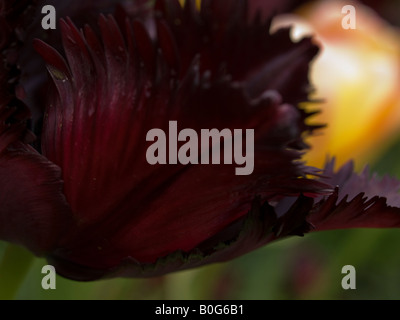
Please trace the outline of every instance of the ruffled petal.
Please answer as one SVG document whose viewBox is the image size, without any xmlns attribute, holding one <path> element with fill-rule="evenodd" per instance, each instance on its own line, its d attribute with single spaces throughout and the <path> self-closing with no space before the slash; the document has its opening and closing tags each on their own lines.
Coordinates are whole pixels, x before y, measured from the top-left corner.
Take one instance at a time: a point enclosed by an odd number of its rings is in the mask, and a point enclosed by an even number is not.
<svg viewBox="0 0 400 320">
<path fill-rule="evenodd" d="M 334 159 L 327 163 L 324 174 L 329 177 L 322 180 L 337 186 L 334 193 L 317 201 L 307 220 L 307 221 L 313 225 L 316 231 L 323 230 L 353 228 L 387 228 L 400 227 L 400 180 L 386 176 L 380 178 L 375 174 L 371 176 L 367 167 L 362 173 L 358 174 L 353 172 L 353 164 L 349 162 L 336 172 L 334 172 Z"/>
<path fill-rule="evenodd" d="M 57 90 L 48 108 L 42 148 L 45 155 L 63 169 L 66 196 L 79 223 L 79 228 L 65 238 L 62 245 L 52 256 L 83 268 L 109 270 L 128 257 L 142 263 L 154 263 L 158 258 L 179 250 L 189 252 L 245 216 L 257 195 L 264 201 L 277 201 L 284 196 L 298 196 L 303 193 L 312 196 L 331 193 L 330 185 L 305 177 L 315 173 L 300 162 L 301 153 L 290 147 L 297 141 L 301 141 L 305 129 L 303 112 L 294 105 L 285 102 L 281 92 L 286 87 L 274 85 L 255 95 L 249 95 L 245 79 L 235 81 L 226 71 L 214 75 L 201 69 L 201 59 L 194 58 L 184 74 L 176 73 L 183 68 L 181 61 L 184 57 L 174 42 L 174 35 L 167 23 L 158 20 L 159 43 L 154 41 L 143 23 L 137 21 L 127 22 L 123 32 L 113 17 L 102 16 L 99 21 L 100 37 L 89 26 L 80 32 L 70 20 L 61 22 L 66 60 L 43 42 L 37 41 L 35 47 L 45 59 Z M 156 127 L 168 133 L 169 121 L 177 121 L 179 129 L 190 128 L 199 132 L 204 128 L 255 130 L 254 174 L 247 176 L 235 176 L 235 165 L 149 165 L 145 156 L 150 143 L 146 143 L 146 133 Z M 304 57 L 303 64 L 314 56 L 316 49 L 307 39 L 296 54 Z M 287 33 L 281 33 L 278 38 L 288 37 L 285 41 L 277 40 L 277 48 L 281 45 L 289 50 L 298 45 L 291 42 Z"/>
<path fill-rule="evenodd" d="M 133 277 L 146 277 L 159 276 L 170 272 L 193 268 L 206 264 L 230 260 L 278 239 L 293 235 L 302 235 L 308 232 L 335 229 L 365 227 L 383 228 L 400 226 L 399 193 L 400 181 L 386 177 L 379 179 L 375 177 L 370 178 L 367 169 L 360 175 L 354 174 L 351 162 L 337 172 L 333 171 L 335 161 L 329 161 L 324 174 L 332 177 L 322 179 L 339 185 L 332 195 L 314 199 L 302 195 L 298 197 L 286 197 L 276 204 L 261 201 L 261 196 L 253 199 L 249 212 L 244 216 L 236 220 L 208 239 L 189 251 L 179 250 L 158 259 L 153 263 L 143 263 L 131 256 L 126 257 L 119 265 L 111 268 L 98 268 L 80 264 L 55 253 L 49 258 L 61 274 L 77 280 L 93 280 L 102 278 L 126 276 Z M 366 190 L 366 196 L 359 190 Z"/>
<path fill-rule="evenodd" d="M 241 0 L 237 1 L 232 0 L 222 1 L 202 0 L 201 5 L 201 11 L 197 10 L 193 0 L 186 1 L 183 9 L 179 4 L 178 0 L 157 0 L 155 9 L 159 17 L 167 23 L 181 60 L 180 74 L 184 76 L 195 58 L 199 59 L 199 65 L 201 73 L 208 71 L 210 77 L 218 77 L 224 73 L 230 76 L 233 81 L 246 82 L 247 92 L 250 98 L 256 98 L 266 90 L 274 89 L 281 93 L 286 103 L 296 104 L 307 100 L 310 89 L 308 78 L 308 65 L 318 52 L 318 47 L 312 43 L 311 38 L 305 38 L 294 44 L 289 38 L 290 29 L 283 29 L 270 35 L 270 21 L 275 13 L 272 5 L 270 10 L 265 9 L 265 17 L 256 21 L 249 21 L 246 14 L 252 6 L 259 7 L 252 1 Z"/>
<path fill-rule="evenodd" d="M 48 90 L 48 78 L 45 64 L 39 54 L 33 49 L 32 42 L 37 38 L 44 40 L 58 50 L 62 50 L 62 44 L 59 20 L 64 19 L 68 17 L 73 19 L 76 25 L 83 28 L 85 24 L 90 24 L 95 25 L 99 14 L 120 13 L 125 9 L 131 16 L 144 19 L 150 10 L 149 1 L 145 0 L 135 0 L 131 1 L 117 0 L 77 1 L 46 0 L 16 1 L 10 0 L 13 6 L 29 8 L 28 14 L 23 15 L 30 18 L 23 20 L 24 24 L 19 26 L 16 30 L 23 36 L 23 42 L 19 54 L 18 63 L 21 69 L 22 76 L 21 83 L 24 88 L 26 93 L 23 100 L 31 111 L 32 115 L 31 126 L 38 138 L 37 143 L 33 144 L 35 148 L 40 151 L 40 143 L 46 98 Z M 44 5 L 52 5 L 56 10 L 56 16 L 57 22 L 56 29 L 43 30 L 41 23 L 44 16 L 41 11 Z M 18 5 L 14 5 L 17 1 Z"/>
<path fill-rule="evenodd" d="M 158 259 L 153 263 L 143 263 L 134 258 L 129 256 L 122 260 L 118 265 L 111 268 L 99 268 L 82 265 L 55 253 L 47 258 L 55 266 L 59 274 L 76 280 L 87 281 L 112 277 L 151 277 L 201 266 L 207 264 L 227 261 L 242 255 L 281 237 L 295 234 L 299 234 L 299 230 L 308 231 L 309 225 L 295 213 L 298 208 L 308 208 L 312 200 L 306 197 L 300 197 L 292 206 L 290 211 L 295 214 L 289 214 L 284 218 L 278 218 L 273 206 L 266 203 L 262 204 L 258 196 L 252 202 L 249 210 L 246 215 L 230 224 L 218 233 L 192 250 L 188 251 L 178 250 Z"/>
</svg>

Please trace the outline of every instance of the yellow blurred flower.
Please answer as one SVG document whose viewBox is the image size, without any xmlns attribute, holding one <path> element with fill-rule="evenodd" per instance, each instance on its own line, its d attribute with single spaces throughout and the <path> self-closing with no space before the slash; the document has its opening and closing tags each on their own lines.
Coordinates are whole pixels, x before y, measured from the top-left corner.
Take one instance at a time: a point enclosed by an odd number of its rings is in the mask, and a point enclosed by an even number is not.
<svg viewBox="0 0 400 320">
<path fill-rule="evenodd" d="M 358 3 L 352 3 L 356 10 L 356 29 L 342 29 L 342 19 L 347 15 L 342 13 L 342 9 L 350 1 L 320 1 L 301 8 L 296 15 L 283 15 L 276 18 L 273 23 L 272 30 L 284 26 L 293 25 L 292 38 L 297 39 L 305 35 L 314 35 L 322 49 L 320 55 L 314 62 L 311 74 L 311 81 L 316 88 L 316 98 L 323 98 L 324 104 L 306 106 L 308 108 L 321 108 L 323 113 L 311 119 L 312 122 L 325 123 L 329 126 L 320 131 L 319 136 L 308 139 L 312 148 L 305 158 L 308 164 L 320 167 L 324 163 L 327 154 L 336 156 L 339 165 L 353 157 L 359 166 L 371 161 L 388 146 L 395 133 L 400 131 L 400 86 L 399 71 L 400 33 L 380 18 L 368 8 Z"/>
</svg>

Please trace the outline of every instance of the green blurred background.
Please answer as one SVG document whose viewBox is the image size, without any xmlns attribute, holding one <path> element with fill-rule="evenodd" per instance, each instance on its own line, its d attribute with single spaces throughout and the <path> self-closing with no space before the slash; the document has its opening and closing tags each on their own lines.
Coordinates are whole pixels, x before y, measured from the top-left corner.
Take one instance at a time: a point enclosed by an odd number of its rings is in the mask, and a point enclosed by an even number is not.
<svg viewBox="0 0 400 320">
<path fill-rule="evenodd" d="M 28 272 L 16 294 L 16 299 L 400 299 L 400 256 L 398 252 L 400 241 L 400 229 L 355 229 L 332 231 L 308 234 L 304 237 L 294 237 L 278 241 L 228 263 L 207 266 L 199 269 L 172 274 L 162 277 L 150 279 L 116 279 L 85 283 L 72 281 L 57 276 L 55 290 L 43 290 L 40 282 L 44 276 L 41 272 L 42 267 L 48 263 L 43 259 L 35 258 L 29 268 Z M 379 173 L 389 173 L 400 178 L 400 140 L 373 166 Z M 356 269 L 356 290 L 344 290 L 341 286 L 341 281 L 344 275 L 340 271 L 344 265 L 353 265 Z M 0 275 L 11 280 L 23 274 L 24 262 L 15 261 L 13 271 Z M 7 244 L 0 242 L 0 258 L 3 257 Z M 0 287 L 0 295 L 9 289 Z"/>
</svg>

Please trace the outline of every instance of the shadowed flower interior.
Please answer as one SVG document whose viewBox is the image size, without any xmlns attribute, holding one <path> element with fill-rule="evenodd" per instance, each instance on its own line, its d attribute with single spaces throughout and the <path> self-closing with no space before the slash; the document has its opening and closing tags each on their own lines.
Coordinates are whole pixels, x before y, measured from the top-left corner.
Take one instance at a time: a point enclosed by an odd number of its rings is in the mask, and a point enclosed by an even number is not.
<svg viewBox="0 0 400 320">
<path fill-rule="evenodd" d="M 51 80 L 29 87 L 29 78 L 25 79 L 25 88 L 33 88 L 28 97 L 49 87 L 45 108 L 36 106 L 34 101 L 24 99 L 38 119 L 43 118 L 43 130 L 35 130 L 42 145 L 33 144 L 27 127 L 28 109 L 22 102 L 17 77 L 0 102 L 0 186 L 0 238 L 26 246 L 36 253 L 47 257 L 61 275 L 78 280 L 92 280 L 103 277 L 124 276 L 146 277 L 231 259 L 257 248 L 275 239 L 291 235 L 302 235 L 311 230 L 353 227 L 398 227 L 400 222 L 399 196 L 392 191 L 399 186 L 396 180 L 369 178 L 366 171 L 358 177 L 348 164 L 335 174 L 332 160 L 323 171 L 305 165 L 300 159 L 308 147 L 303 139 L 322 127 L 308 124 L 311 114 L 300 107 L 312 90 L 308 80 L 309 65 L 319 50 L 309 37 L 294 43 L 287 28 L 270 33 L 271 11 L 257 1 L 202 1 L 198 9 L 193 1 L 186 1 L 183 7 L 176 1 L 158 0 L 152 8 L 144 1 L 133 2 L 128 6 L 120 6 L 114 15 L 99 15 L 98 23 L 76 28 L 73 15 L 60 21 L 62 47 L 50 38 L 49 44 L 36 38 L 33 45 L 45 61 Z M 149 165 L 146 160 L 146 133 L 156 127 L 168 132 L 169 121 L 177 121 L 180 128 L 255 129 L 254 173 L 246 176 L 234 176 L 234 165 Z M 8 82 L 18 59 L 10 60 L 0 75 L 3 84 Z M 13 44 L 4 37 L 2 51 L 4 60 Z M 5 24 L 14 9 L 0 11 Z"/>
</svg>

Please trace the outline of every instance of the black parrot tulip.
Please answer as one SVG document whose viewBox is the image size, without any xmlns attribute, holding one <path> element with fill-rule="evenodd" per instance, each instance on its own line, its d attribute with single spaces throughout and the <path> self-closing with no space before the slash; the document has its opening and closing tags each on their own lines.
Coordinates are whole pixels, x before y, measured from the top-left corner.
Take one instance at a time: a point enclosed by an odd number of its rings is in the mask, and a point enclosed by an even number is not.
<svg viewBox="0 0 400 320">
<path fill-rule="evenodd" d="M 228 0 L 222 1 L 202 0 L 200 9 L 190 0 L 182 7 L 177 0 L 150 1 L 105 1 L 53 2 L 61 19 L 56 30 L 43 31 L 38 22 L 42 1 L 2 1 L 0 5 L 0 51 L 2 62 L 0 68 L 0 239 L 23 245 L 36 254 L 47 257 L 61 275 L 78 280 L 94 280 L 99 278 L 122 276 L 147 277 L 232 259 L 279 238 L 321 230 L 360 227 L 400 227 L 399 181 L 390 178 L 379 179 L 365 171 L 358 176 L 350 163 L 335 173 L 333 159 L 321 170 L 307 166 L 300 159 L 308 147 L 303 139 L 322 127 L 308 124 L 312 114 L 301 108 L 312 88 L 308 80 L 309 65 L 319 51 L 318 46 L 309 37 L 295 43 L 291 41 L 288 28 L 269 33 L 273 9 L 264 1 Z M 254 171 L 249 175 L 234 175 L 234 165 L 150 164 L 146 161 L 146 135 L 153 127 L 168 131 L 169 121 L 177 121 L 180 128 L 204 129 L 254 129 Z M 50 77 L 46 78 L 44 60 Z"/>
</svg>

